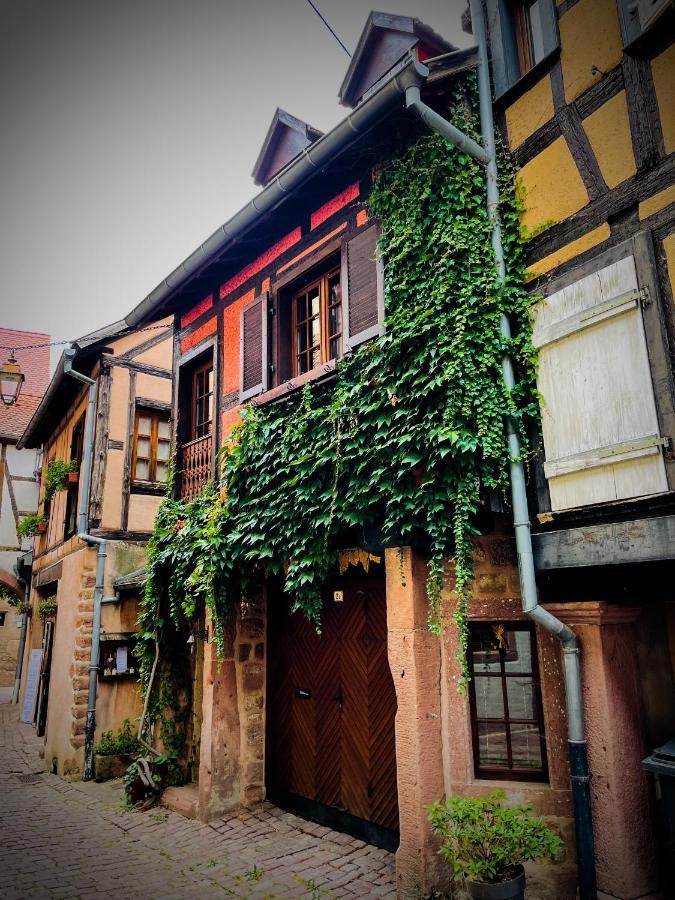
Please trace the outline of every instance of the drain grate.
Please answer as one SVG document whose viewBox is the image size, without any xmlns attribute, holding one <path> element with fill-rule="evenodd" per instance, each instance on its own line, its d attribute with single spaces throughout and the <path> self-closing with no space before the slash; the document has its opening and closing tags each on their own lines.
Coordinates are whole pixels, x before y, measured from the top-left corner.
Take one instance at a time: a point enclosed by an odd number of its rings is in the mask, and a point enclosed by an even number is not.
<svg viewBox="0 0 675 900">
<path fill-rule="evenodd" d="M 41 775 L 37 774 L 20 774 L 15 776 L 17 781 L 23 784 L 33 784 L 40 783 L 42 779 Z"/>
</svg>

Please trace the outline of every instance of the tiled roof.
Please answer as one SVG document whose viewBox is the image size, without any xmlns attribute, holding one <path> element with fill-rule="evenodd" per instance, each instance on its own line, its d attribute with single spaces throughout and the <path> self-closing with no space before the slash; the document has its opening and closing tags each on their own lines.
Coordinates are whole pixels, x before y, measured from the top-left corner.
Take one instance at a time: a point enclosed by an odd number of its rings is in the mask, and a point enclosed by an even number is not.
<svg viewBox="0 0 675 900">
<path fill-rule="evenodd" d="M 50 336 L 46 334 L 4 328 L 0 327 L 0 347 L 14 348 L 16 358 L 26 379 L 22 388 L 22 393 L 35 396 L 43 396 L 50 379 L 50 350 L 49 346 Z M 4 363 L 9 356 L 10 350 L 0 349 L 0 366 Z M 32 349 L 23 349 L 36 344 L 43 345 Z"/>
<path fill-rule="evenodd" d="M 41 395 L 24 393 L 25 389 L 25 384 L 18 400 L 14 405 L 7 406 L 0 401 L 0 435 L 10 435 L 20 437 L 38 406 L 42 398 Z"/>
</svg>

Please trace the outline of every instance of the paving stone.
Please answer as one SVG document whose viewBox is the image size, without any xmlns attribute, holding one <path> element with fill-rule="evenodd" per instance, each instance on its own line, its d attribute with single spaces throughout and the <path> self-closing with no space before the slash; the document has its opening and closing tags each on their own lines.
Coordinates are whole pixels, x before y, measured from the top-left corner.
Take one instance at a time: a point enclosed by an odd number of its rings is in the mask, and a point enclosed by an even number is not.
<svg viewBox="0 0 675 900">
<path fill-rule="evenodd" d="M 307 883 L 318 884 L 321 898 L 368 896 L 395 897 L 394 856 L 265 803 L 246 811 L 222 817 L 208 825 L 157 809 L 144 813 L 124 811 L 122 783 L 68 783 L 43 771 L 42 746 L 31 725 L 18 723 L 18 707 L 0 703 L 0 868 L 3 900 L 110 900 L 213 900 L 228 897 L 271 898 L 310 898 L 316 894 Z M 40 774 L 34 783 L 20 783 L 15 775 Z M 255 867 L 264 871 L 257 882 L 245 876 Z"/>
</svg>

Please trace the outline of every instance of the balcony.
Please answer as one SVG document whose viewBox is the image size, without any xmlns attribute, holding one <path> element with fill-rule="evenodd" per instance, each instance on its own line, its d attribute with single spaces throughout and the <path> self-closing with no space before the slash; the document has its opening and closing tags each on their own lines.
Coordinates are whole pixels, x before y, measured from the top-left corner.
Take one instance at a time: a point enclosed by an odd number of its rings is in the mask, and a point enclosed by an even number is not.
<svg viewBox="0 0 675 900">
<path fill-rule="evenodd" d="M 194 500 L 212 477 L 213 436 L 209 434 L 203 437 L 198 438 L 182 445 L 180 449 L 180 467 L 179 471 L 180 485 L 180 498 L 189 502 Z"/>
</svg>

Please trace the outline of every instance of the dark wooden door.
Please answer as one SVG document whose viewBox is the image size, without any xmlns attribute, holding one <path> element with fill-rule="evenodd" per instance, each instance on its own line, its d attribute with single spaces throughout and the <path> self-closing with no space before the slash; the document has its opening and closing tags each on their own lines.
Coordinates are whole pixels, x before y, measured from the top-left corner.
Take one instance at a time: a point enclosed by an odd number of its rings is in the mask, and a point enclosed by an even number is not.
<svg viewBox="0 0 675 900">
<path fill-rule="evenodd" d="M 42 667 L 40 676 L 35 716 L 36 730 L 37 736 L 44 736 L 46 729 L 52 652 L 54 624 L 53 620 L 49 619 L 45 621 L 42 646 L 43 650 Z"/>
<path fill-rule="evenodd" d="M 276 803 L 302 798 L 308 802 L 295 807 L 332 825 L 381 843 L 375 830 L 359 827 L 362 822 L 390 832 L 398 831 L 398 813 L 394 727 L 396 704 L 394 685 L 388 663 L 385 585 L 383 579 L 342 579 L 326 584 L 320 637 L 301 612 L 290 616 L 282 597 L 270 597 L 269 612 L 270 617 L 267 768 L 268 794 Z M 335 601 L 335 591 L 342 591 L 342 602 Z"/>
</svg>

